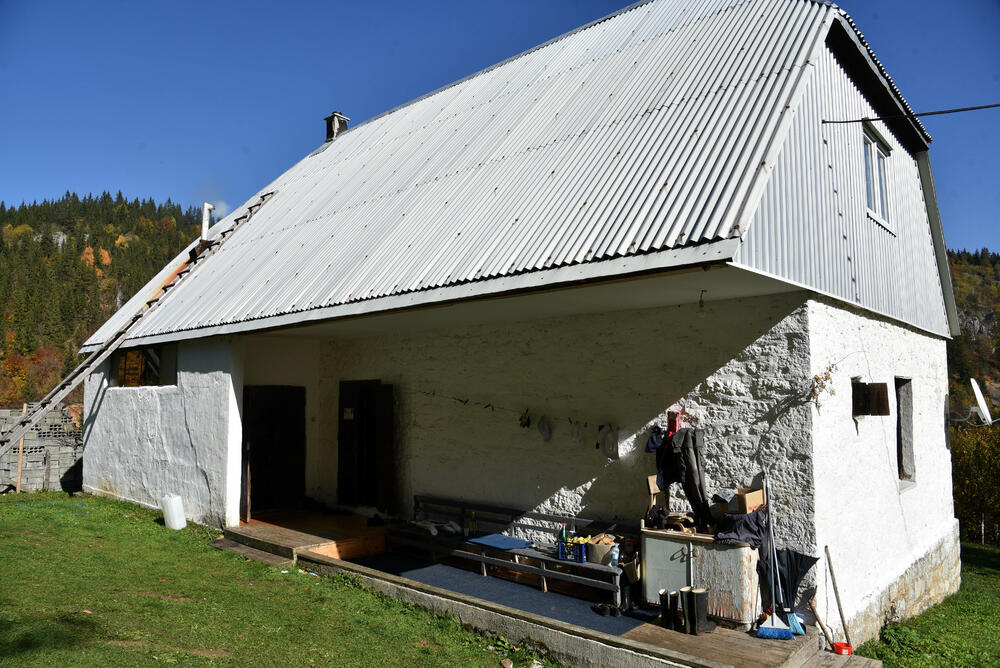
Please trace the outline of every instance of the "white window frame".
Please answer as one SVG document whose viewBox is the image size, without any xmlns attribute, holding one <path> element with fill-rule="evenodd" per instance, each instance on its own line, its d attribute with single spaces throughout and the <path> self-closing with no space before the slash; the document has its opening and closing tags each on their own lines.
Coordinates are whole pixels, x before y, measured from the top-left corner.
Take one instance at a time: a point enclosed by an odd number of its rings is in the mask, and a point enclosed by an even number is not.
<svg viewBox="0 0 1000 668">
<path fill-rule="evenodd" d="M 874 127 L 866 124 L 863 135 L 863 152 L 866 207 L 867 216 L 894 234 L 896 232 L 889 222 L 892 213 L 889 206 L 891 199 L 891 195 L 889 187 L 888 166 L 891 149 L 888 144 Z"/>
</svg>

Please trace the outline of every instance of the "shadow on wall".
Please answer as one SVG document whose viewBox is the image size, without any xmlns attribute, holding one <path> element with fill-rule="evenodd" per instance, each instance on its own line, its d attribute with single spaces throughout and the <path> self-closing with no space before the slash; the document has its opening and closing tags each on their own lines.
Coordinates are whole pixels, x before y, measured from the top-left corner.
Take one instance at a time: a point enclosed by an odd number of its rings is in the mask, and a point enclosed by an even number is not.
<svg viewBox="0 0 1000 668">
<path fill-rule="evenodd" d="M 64 472 L 60 478 L 60 486 L 63 492 L 74 493 L 82 490 L 82 476 L 83 460 L 81 459 L 76 461 L 73 465 Z"/>
<path fill-rule="evenodd" d="M 765 464 L 775 469 L 775 487 L 811 488 L 808 336 L 803 293 L 792 294 L 712 303 L 701 318 L 693 305 L 546 320 L 423 335 L 384 336 L 359 342 L 329 342 L 323 383 L 355 378 L 379 378 L 397 387 L 397 429 L 400 458 L 413 492 L 468 499 L 552 513 L 637 522 L 647 507 L 646 477 L 654 472 L 654 456 L 644 452 L 645 440 L 653 423 L 665 425 L 667 409 L 683 407 L 690 425 L 706 430 L 706 481 L 709 488 L 748 485 Z M 620 459 L 609 459 L 597 445 L 599 425 L 616 425 Z M 534 425 L 543 414 L 552 422 L 552 439 L 544 442 Z M 522 429 L 517 422 L 525 407 L 535 417 L 530 429 Z M 582 441 L 570 421 L 584 424 Z M 673 497 L 673 507 L 680 509 L 680 497 Z"/>
</svg>

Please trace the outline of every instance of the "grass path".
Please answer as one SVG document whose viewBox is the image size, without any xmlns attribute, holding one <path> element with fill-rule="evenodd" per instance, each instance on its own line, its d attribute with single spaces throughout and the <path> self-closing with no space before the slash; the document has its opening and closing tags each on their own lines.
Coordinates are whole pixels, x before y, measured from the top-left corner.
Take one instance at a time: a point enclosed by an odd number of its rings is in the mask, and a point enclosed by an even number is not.
<svg viewBox="0 0 1000 668">
<path fill-rule="evenodd" d="M 219 530 L 191 526 L 175 533 L 157 523 L 160 513 L 128 504 L 91 496 L 70 497 L 59 492 L 0 496 L 0 665 L 147 665 L 151 663 L 306 666 L 497 666 L 506 655 L 517 665 L 529 665 L 533 657 L 527 649 L 514 650 L 504 639 L 490 639 L 462 628 L 454 618 L 439 616 L 355 586 L 350 579 L 314 577 L 292 569 L 287 573 L 206 546 Z"/>
<path fill-rule="evenodd" d="M 946 666 L 951 667 L 967 667 L 1000 666 L 1000 549 L 970 544 L 962 544 L 962 584 L 958 592 L 940 604 L 920 615 L 903 623 L 891 623 L 882 630 L 879 640 L 870 642 L 859 648 L 858 654 L 882 660 L 887 668 L 904 665 L 909 668 Z"/>
</svg>

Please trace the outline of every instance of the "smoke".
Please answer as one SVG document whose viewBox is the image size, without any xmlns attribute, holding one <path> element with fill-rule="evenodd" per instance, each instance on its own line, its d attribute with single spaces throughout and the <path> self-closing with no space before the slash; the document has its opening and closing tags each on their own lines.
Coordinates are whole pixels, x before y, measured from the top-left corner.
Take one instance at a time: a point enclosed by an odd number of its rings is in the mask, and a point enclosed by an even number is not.
<svg viewBox="0 0 1000 668">
<path fill-rule="evenodd" d="M 215 216 L 216 220 L 220 220 L 224 218 L 231 210 L 230 205 L 225 201 L 220 199 L 216 201 L 211 202 L 215 208 Z"/>
</svg>

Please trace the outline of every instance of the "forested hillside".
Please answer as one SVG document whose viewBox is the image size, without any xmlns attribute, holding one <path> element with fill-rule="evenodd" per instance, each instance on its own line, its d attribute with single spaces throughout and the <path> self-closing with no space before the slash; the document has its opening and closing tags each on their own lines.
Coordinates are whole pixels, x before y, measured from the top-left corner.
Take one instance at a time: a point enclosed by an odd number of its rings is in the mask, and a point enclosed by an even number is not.
<svg viewBox="0 0 1000 668">
<path fill-rule="evenodd" d="M 951 409 L 955 417 L 963 419 L 974 402 L 968 379 L 976 377 L 986 394 L 994 419 L 1000 418 L 996 407 L 1000 389 L 1000 266 L 1000 254 L 984 249 L 975 252 L 961 251 L 948 252 L 962 333 L 948 343 Z M 1000 448 L 1000 424 L 984 427 L 975 419 L 957 426 L 952 433 L 952 461 L 955 509 L 965 539 L 1000 544 Z"/>
<path fill-rule="evenodd" d="M 968 378 L 977 378 L 984 391 L 995 400 L 1000 399 L 1000 311 L 1000 254 L 984 249 L 977 251 L 948 251 L 962 334 L 954 338 L 948 345 L 949 369 L 951 376 L 952 409 L 956 412 L 965 412 L 972 399 Z"/>
<path fill-rule="evenodd" d="M 159 204 L 152 200 L 126 199 L 122 194 L 81 197 L 68 191 L 61 199 L 10 207 L 0 201 L 0 304 L 2 340 L 0 344 L 0 407 L 20 407 L 21 402 L 40 399 L 78 360 L 76 353 L 83 341 L 154 274 L 198 234 L 201 214 L 195 207 L 185 209 L 169 200 Z"/>
</svg>

